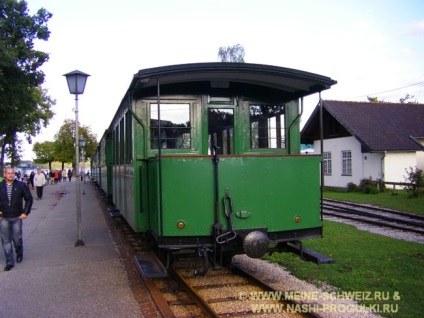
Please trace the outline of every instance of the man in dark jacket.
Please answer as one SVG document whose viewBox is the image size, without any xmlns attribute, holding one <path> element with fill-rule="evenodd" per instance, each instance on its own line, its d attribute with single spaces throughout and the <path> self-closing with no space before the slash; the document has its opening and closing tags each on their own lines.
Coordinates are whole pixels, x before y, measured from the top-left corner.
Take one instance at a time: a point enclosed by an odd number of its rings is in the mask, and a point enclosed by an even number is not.
<svg viewBox="0 0 424 318">
<path fill-rule="evenodd" d="M 24 183 L 15 179 L 14 169 L 10 167 L 6 167 L 4 174 L 4 180 L 0 184 L 0 228 L 1 240 L 6 260 L 6 266 L 3 271 L 8 271 L 14 267 L 14 262 L 12 240 L 16 254 L 16 260 L 18 263 L 22 261 L 23 257 L 22 221 L 27 218 L 31 210 L 33 199 L 28 186 Z M 25 201 L 25 205 L 23 208 L 23 199 Z"/>
</svg>

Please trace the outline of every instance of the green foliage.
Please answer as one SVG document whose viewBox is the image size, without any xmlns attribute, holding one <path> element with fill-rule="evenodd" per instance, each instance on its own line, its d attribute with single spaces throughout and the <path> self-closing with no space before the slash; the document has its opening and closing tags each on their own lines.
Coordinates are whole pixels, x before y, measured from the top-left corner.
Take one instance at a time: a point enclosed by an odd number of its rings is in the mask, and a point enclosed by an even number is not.
<svg viewBox="0 0 424 318">
<path fill-rule="evenodd" d="M 325 285 L 329 291 L 352 291 L 387 292 L 391 295 L 398 292 L 401 298 L 395 301 L 392 296 L 389 300 L 374 299 L 363 303 L 367 305 L 388 303 L 393 304 L 398 304 L 399 311 L 394 317 L 422 317 L 422 308 L 424 301 L 424 271 L 424 245 L 395 239 L 358 230 L 352 226 L 334 222 L 324 221 L 324 239 L 303 240 L 304 246 L 334 258 L 336 262 L 332 264 L 317 265 L 310 262 L 304 262 L 297 255 L 282 253 L 276 253 L 266 258 L 281 265 L 296 276 L 320 286 Z M 391 317 L 387 313 L 382 316 Z"/>
<path fill-rule="evenodd" d="M 37 143 L 32 147 L 36 155 L 35 163 L 49 163 L 50 166 L 52 162 L 71 163 L 75 163 L 75 120 L 66 119 L 58 132 L 54 137 L 54 140 L 45 142 L 41 144 Z M 84 157 L 82 161 L 87 161 L 97 148 L 97 137 L 91 130 L 90 126 L 79 125 L 79 139 L 86 139 L 86 144 L 84 148 Z M 80 148 L 80 154 L 82 149 Z"/>
<path fill-rule="evenodd" d="M 357 185 L 355 183 L 351 182 L 347 184 L 347 191 L 350 192 L 357 192 L 359 189 Z"/>
<path fill-rule="evenodd" d="M 221 62 L 227 62 L 244 63 L 244 56 L 245 54 L 244 47 L 239 44 L 233 45 L 235 46 L 221 47 L 219 48 L 218 57 Z"/>
<path fill-rule="evenodd" d="M 371 176 L 370 178 L 365 178 L 360 180 L 360 183 L 358 189 L 360 191 L 363 193 L 368 194 L 377 194 L 378 192 L 378 187 L 376 182 L 372 180 Z"/>
<path fill-rule="evenodd" d="M 36 155 L 36 160 L 35 158 L 34 163 L 40 164 L 44 164 L 48 163 L 49 165 L 49 170 L 51 170 L 51 163 L 56 160 L 55 159 L 55 146 L 54 142 L 48 141 L 41 143 L 35 143 L 33 147 L 33 150 Z"/>
<path fill-rule="evenodd" d="M 408 104 L 418 104 L 418 101 L 415 100 L 415 96 L 414 95 L 410 95 L 408 92 L 405 96 L 406 97 L 400 98 L 399 102 L 403 104 L 405 103 Z"/>
<path fill-rule="evenodd" d="M 417 104 L 420 103 L 416 100 L 414 95 L 410 95 L 408 92 L 405 96 L 399 99 L 399 103 L 404 104 Z M 377 97 L 373 97 L 367 96 L 368 101 L 371 103 L 383 103 L 386 102 L 382 99 L 383 100 L 379 100 Z"/>
<path fill-rule="evenodd" d="M 409 169 L 405 169 L 407 175 L 405 177 L 405 182 L 411 184 L 404 187 L 406 191 L 410 194 L 410 197 L 417 197 L 424 194 L 423 187 L 424 189 L 424 171 L 415 166 L 415 168 L 409 167 Z"/>
<path fill-rule="evenodd" d="M 75 120 L 71 120 L 67 119 L 69 120 L 65 120 L 59 131 L 55 136 L 55 161 L 67 163 L 75 163 Z M 86 143 L 84 151 L 84 161 L 86 161 L 89 156 L 94 153 L 97 146 L 97 139 L 96 135 L 92 132 L 90 127 L 82 125 L 79 125 L 79 139 L 85 139 Z"/>
<path fill-rule="evenodd" d="M 52 15 L 44 9 L 40 9 L 35 16 L 28 15 L 27 3 L 23 1 L 10 1 L 0 0 L 0 7 L 0 127 L 0 135 L 4 136 L 3 143 L 8 146 L 10 154 L 18 159 L 19 149 L 15 141 L 17 133 L 24 133 L 28 141 L 31 142 L 31 137 L 39 133 L 42 125 L 46 126 L 53 115 L 51 108 L 55 103 L 40 86 L 44 83 L 44 73 L 39 69 L 49 58 L 49 54 L 35 50 L 33 42 L 37 40 L 47 41 L 50 33 L 46 25 Z M 2 147 L 3 152 L 7 147 Z M 4 156 L 4 151 L 2 157 L 2 163 Z"/>
<path fill-rule="evenodd" d="M 378 99 L 377 97 L 373 97 L 367 96 L 368 101 L 371 103 L 381 103 L 385 101 L 383 100 L 378 100 Z"/>
</svg>

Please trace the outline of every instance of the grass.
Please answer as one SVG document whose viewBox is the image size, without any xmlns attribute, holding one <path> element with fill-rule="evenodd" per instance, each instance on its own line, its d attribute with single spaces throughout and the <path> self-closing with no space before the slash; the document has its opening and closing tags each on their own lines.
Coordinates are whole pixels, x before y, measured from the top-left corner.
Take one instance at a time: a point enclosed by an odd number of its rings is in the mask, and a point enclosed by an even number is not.
<svg viewBox="0 0 424 318">
<path fill-rule="evenodd" d="M 419 243 L 407 242 L 357 230 L 354 226 L 328 221 L 324 221 L 324 238 L 304 241 L 304 246 L 329 256 L 337 261 L 333 264 L 317 265 L 313 263 L 302 261 L 298 256 L 288 253 L 276 253 L 265 258 L 279 264 L 287 269 L 298 278 L 311 282 L 318 286 L 323 283 L 328 284 L 342 291 L 356 291 L 371 292 L 371 295 L 376 295 L 375 292 L 383 292 L 390 296 L 390 300 L 381 300 L 375 299 L 361 303 L 368 305 L 391 304 L 391 313 L 380 314 L 386 317 L 422 317 L 424 310 L 424 245 Z M 397 295 L 401 296 L 399 300 L 392 300 Z M 399 312 L 393 312 L 397 308 Z"/>
<path fill-rule="evenodd" d="M 324 198 L 346 201 L 351 202 L 375 205 L 377 206 L 424 215 L 424 194 L 416 198 L 409 198 L 407 192 L 403 190 L 396 190 L 394 196 L 391 190 L 387 190 L 381 193 L 375 194 L 365 194 L 358 192 L 332 191 L 324 191 Z"/>
</svg>

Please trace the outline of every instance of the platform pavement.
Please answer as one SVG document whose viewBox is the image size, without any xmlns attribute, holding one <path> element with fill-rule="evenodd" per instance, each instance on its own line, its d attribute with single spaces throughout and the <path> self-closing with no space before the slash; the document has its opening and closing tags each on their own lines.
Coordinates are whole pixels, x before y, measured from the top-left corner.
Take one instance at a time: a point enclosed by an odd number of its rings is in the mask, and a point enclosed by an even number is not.
<svg viewBox="0 0 424 318">
<path fill-rule="evenodd" d="M 37 201 L 35 190 L 31 190 L 34 198 L 32 212 L 23 224 L 24 256 L 22 263 L 15 263 L 15 267 L 4 273 L 5 259 L 3 251 L 0 247 L 0 317 L 16 318 L 33 317 L 142 317 L 139 305 L 133 295 L 127 276 L 115 247 L 99 203 L 96 197 L 96 190 L 92 184 L 81 184 L 81 193 L 83 188 L 86 195 L 81 195 L 81 210 L 82 218 L 81 225 L 84 247 L 74 247 L 77 240 L 76 203 L 76 184 L 74 178 L 71 183 L 67 182 L 45 186 L 42 200 Z"/>
</svg>

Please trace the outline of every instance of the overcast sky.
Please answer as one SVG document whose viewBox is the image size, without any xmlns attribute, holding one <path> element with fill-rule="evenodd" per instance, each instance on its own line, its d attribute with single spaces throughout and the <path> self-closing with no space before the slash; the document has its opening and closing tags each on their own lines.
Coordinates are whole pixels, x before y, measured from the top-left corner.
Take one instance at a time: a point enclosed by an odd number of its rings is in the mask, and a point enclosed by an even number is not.
<svg viewBox="0 0 424 318">
<path fill-rule="evenodd" d="M 54 15 L 48 24 L 51 35 L 47 42 L 37 42 L 36 49 L 49 53 L 51 58 L 42 68 L 46 75 L 44 87 L 57 102 L 54 108 L 55 116 L 48 127 L 33 140 L 41 142 L 53 139 L 65 119 L 75 119 L 75 99 L 69 92 L 64 74 L 77 69 L 91 75 L 88 79 L 84 94 L 79 96 L 79 119 L 81 124 L 90 126 L 99 139 L 109 125 L 134 75 L 141 69 L 176 64 L 218 61 L 217 55 L 219 47 L 240 44 L 245 48 L 245 61 L 251 63 L 268 64 L 311 72 L 330 77 L 339 83 L 321 94 L 324 99 L 363 101 L 369 96 L 392 102 L 398 101 L 408 93 L 424 104 L 424 1 L 420 0 L 319 0 L 153 0 L 123 0 L 117 1 L 95 0 L 27 0 L 32 15 L 42 6 Z M 306 109 L 301 123 L 305 123 L 318 101 L 318 94 L 305 100 Z M 25 144 L 23 159 L 33 159 L 32 146 Z"/>
</svg>

